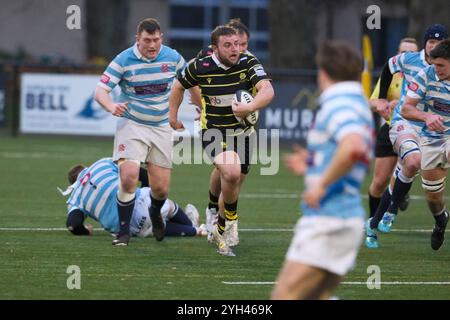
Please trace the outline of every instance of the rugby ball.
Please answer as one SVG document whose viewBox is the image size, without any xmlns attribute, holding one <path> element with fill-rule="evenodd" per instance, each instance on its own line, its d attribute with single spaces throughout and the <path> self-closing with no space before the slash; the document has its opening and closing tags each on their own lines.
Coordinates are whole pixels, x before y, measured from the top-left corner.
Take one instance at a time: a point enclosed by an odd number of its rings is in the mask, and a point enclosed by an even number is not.
<svg viewBox="0 0 450 320">
<path fill-rule="evenodd" d="M 256 111 L 250 112 L 245 118 L 241 118 L 235 115 L 236 119 L 244 126 L 248 127 L 249 126 L 255 126 L 258 120 L 259 116 L 259 112 L 257 109 Z M 235 94 L 233 98 L 233 102 L 241 102 L 247 104 L 253 101 L 253 97 L 248 91 L 244 90 L 238 90 Z"/>
</svg>

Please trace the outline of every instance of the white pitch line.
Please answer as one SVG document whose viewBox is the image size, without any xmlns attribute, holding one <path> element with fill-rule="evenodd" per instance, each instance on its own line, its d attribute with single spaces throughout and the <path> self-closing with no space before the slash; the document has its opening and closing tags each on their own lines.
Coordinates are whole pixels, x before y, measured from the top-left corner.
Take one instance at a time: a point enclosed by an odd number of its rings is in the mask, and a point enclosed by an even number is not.
<svg viewBox="0 0 450 320">
<path fill-rule="evenodd" d="M 407 282 L 397 281 L 390 281 L 392 282 L 386 281 L 388 282 L 369 282 L 370 285 L 450 285 L 450 282 L 427 282 L 421 281 L 417 282 L 405 281 Z M 223 284 L 232 285 L 274 285 L 277 283 L 273 281 L 269 282 L 253 282 L 247 281 L 249 282 L 242 281 L 232 282 L 226 281 L 222 281 Z M 341 282 L 342 285 L 366 285 L 369 283 L 365 282 Z"/>
<path fill-rule="evenodd" d="M 301 195 L 301 194 L 300 190 L 298 193 L 246 193 L 239 195 L 240 198 L 259 199 L 299 199 Z M 424 196 L 416 195 L 410 195 L 410 199 L 415 200 L 424 200 L 425 198 Z M 364 194 L 360 194 L 363 199 L 367 199 L 368 195 Z"/>
<path fill-rule="evenodd" d="M 32 231 L 30 232 L 39 231 L 67 231 L 67 228 L 52 228 L 38 227 L 34 228 L 18 227 L 0 227 L 0 231 Z M 244 232 L 293 232 L 295 229 L 285 228 L 240 228 L 239 231 Z M 392 232 L 416 232 L 420 233 L 431 232 L 431 229 L 392 229 Z M 104 230 L 101 228 L 94 228 L 95 231 L 99 231 Z"/>
</svg>

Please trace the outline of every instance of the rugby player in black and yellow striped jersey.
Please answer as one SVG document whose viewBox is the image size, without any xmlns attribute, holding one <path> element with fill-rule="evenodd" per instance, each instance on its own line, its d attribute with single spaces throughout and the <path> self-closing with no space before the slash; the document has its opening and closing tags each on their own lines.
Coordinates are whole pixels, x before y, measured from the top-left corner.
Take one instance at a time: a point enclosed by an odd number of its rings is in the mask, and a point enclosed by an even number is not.
<svg viewBox="0 0 450 320">
<path fill-rule="evenodd" d="M 206 225 L 211 226 L 218 223 L 218 218 L 219 206 L 218 202 L 221 190 L 220 172 L 214 167 L 210 175 L 210 180 L 208 196 L 209 196 L 209 201 L 205 211 L 206 217 Z M 236 29 L 239 41 L 239 52 L 252 55 L 248 50 L 248 46 L 250 37 L 250 33 L 248 27 L 238 18 L 232 18 L 226 25 Z M 228 223 L 228 227 L 224 232 L 225 241 L 231 246 L 236 246 L 239 242 L 237 219 L 236 222 L 232 224 Z M 213 55 L 213 49 L 210 44 L 208 47 L 204 48 L 197 54 L 196 59 L 201 59 Z M 197 98 L 197 94 L 192 100 L 195 104 L 203 106 L 199 110 L 201 111 L 204 107 L 201 102 L 200 93 Z M 242 185 L 245 180 L 246 175 L 241 173 L 240 185 Z M 208 236 L 208 241 L 211 241 L 211 233 Z"/>
<path fill-rule="evenodd" d="M 237 203 L 239 194 L 241 174 L 246 174 L 249 170 L 251 148 L 250 143 L 254 134 L 254 129 L 240 124 L 235 115 L 242 118 L 251 112 L 266 107 L 274 97 L 274 91 L 270 80 L 261 64 L 256 57 L 240 52 L 239 40 L 235 29 L 227 26 L 217 26 L 211 34 L 211 43 L 214 52 L 212 56 L 194 60 L 178 78 L 173 85 L 169 101 L 170 113 L 169 118 L 172 128 L 176 130 L 183 129 L 183 125 L 177 118 L 178 110 L 182 100 L 184 90 L 196 86 L 200 87 L 205 106 L 202 112 L 201 120 L 202 130 L 202 144 L 220 173 L 221 183 L 221 192 L 219 200 L 219 219 L 217 227 L 211 230 L 221 255 L 233 255 L 229 246 L 225 241 L 223 235 L 226 219 L 231 223 L 237 223 Z M 254 100 L 248 104 L 236 103 L 232 106 L 233 95 L 241 89 L 253 92 Z"/>
</svg>

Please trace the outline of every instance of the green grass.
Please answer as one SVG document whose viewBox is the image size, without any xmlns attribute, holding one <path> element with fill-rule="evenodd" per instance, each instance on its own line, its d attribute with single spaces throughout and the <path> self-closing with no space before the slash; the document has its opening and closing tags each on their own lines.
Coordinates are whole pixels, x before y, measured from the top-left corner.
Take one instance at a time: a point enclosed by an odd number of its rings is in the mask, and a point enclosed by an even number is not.
<svg viewBox="0 0 450 320">
<path fill-rule="evenodd" d="M 273 285 L 224 285 L 221 281 L 243 281 L 268 282 L 276 280 L 293 232 L 271 231 L 240 231 L 241 242 L 235 251 L 237 256 L 233 258 L 219 256 L 204 238 L 166 238 L 162 243 L 151 239 L 133 239 L 129 247 L 111 247 L 111 235 L 98 230 L 93 237 L 75 237 L 64 231 L 4 231 L 0 232 L 0 299 L 260 299 L 268 299 Z M 63 228 L 65 224 L 65 201 L 56 191 L 56 186 L 65 187 L 67 169 L 77 163 L 90 163 L 112 153 L 112 140 L 105 139 L 33 137 L 8 138 L 0 136 L 0 228 Z M 380 237 L 381 248 L 377 250 L 360 249 L 356 269 L 346 277 L 345 281 L 367 281 L 367 266 L 378 265 L 381 269 L 381 281 L 424 282 L 449 282 L 450 247 L 446 244 L 437 252 L 430 249 L 428 232 L 400 231 Z M 292 229 L 298 218 L 297 199 L 286 197 L 300 192 L 303 188 L 300 179 L 292 177 L 282 166 L 277 176 L 259 176 L 259 169 L 254 165 L 242 191 L 239 206 L 241 229 L 271 228 L 276 229 Z M 335 295 L 345 299 L 449 299 L 450 285 L 382 285 L 381 290 L 370 290 L 364 285 L 341 285 Z M 190 202 L 196 205 L 202 213 L 206 204 L 210 167 L 206 165 L 179 165 L 173 169 L 170 197 L 183 205 Z M 407 212 L 400 215 L 394 228 L 403 230 L 432 228 L 433 221 L 424 200 L 413 200 Z M 66 272 L 69 265 L 78 265 L 81 270 L 81 290 L 69 290 L 65 284 L 69 276 Z M 423 195 L 416 181 L 411 194 Z M 363 193 L 368 189 L 366 183 Z"/>
</svg>

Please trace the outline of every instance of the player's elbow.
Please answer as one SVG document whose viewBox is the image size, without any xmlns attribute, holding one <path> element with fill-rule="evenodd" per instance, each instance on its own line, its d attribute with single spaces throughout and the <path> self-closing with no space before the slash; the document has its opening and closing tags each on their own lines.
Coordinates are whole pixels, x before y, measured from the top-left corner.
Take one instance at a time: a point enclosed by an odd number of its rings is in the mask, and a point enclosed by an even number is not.
<svg viewBox="0 0 450 320">
<path fill-rule="evenodd" d="M 369 151 L 366 143 L 362 137 L 358 135 L 351 135 L 345 139 L 345 146 L 346 152 L 349 156 L 349 161 L 353 163 L 355 162 L 362 161 L 366 161 L 368 158 Z"/>
</svg>

